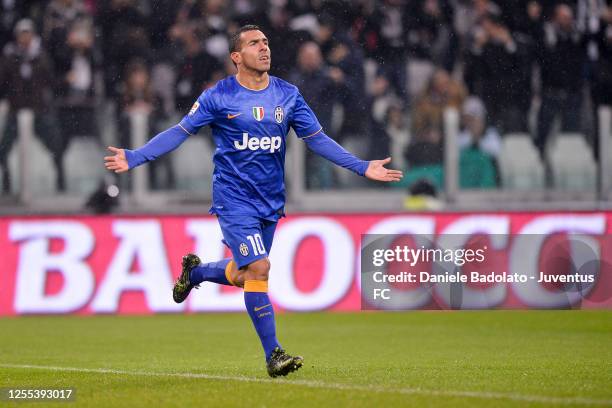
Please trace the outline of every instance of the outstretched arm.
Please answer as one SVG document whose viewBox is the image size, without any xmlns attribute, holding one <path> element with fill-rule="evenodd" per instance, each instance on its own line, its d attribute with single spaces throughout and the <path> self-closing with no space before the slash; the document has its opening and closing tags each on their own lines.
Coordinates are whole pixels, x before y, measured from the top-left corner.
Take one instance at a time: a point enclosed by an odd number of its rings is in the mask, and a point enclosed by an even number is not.
<svg viewBox="0 0 612 408">
<path fill-rule="evenodd" d="M 162 155 L 172 151 L 185 141 L 190 134 L 179 124 L 160 133 L 143 146 L 135 150 L 123 149 L 110 146 L 108 148 L 114 155 L 104 157 L 105 165 L 107 169 L 116 173 L 122 173 L 146 162 L 154 160 Z"/>
<path fill-rule="evenodd" d="M 323 157 L 342 167 L 346 168 L 362 176 L 364 176 L 372 180 L 389 182 L 398 181 L 402 178 L 402 172 L 398 170 L 387 169 L 383 166 L 390 162 L 392 158 L 387 158 L 383 160 L 364 161 L 359 159 L 347 151 L 341 146 L 321 131 L 316 134 L 303 138 L 309 149 Z"/>
</svg>

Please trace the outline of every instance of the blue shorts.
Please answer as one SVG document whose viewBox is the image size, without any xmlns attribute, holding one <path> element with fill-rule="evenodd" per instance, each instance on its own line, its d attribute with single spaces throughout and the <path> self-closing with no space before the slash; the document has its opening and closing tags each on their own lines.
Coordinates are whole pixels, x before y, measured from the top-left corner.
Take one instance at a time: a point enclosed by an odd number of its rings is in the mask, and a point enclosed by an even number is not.
<svg viewBox="0 0 612 408">
<path fill-rule="evenodd" d="M 272 221 L 253 216 L 235 216 L 219 215 L 218 219 L 224 239 L 223 241 L 230 249 L 239 270 L 240 269 L 257 260 L 267 258 L 272 245 L 274 233 L 277 225 L 277 221 Z"/>
</svg>

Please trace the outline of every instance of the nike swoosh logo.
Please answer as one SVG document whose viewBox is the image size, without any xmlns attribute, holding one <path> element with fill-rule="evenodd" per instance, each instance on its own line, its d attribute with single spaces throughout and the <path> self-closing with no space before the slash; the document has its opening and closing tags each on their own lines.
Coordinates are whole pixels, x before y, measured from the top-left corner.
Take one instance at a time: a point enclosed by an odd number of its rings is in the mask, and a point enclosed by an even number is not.
<svg viewBox="0 0 612 408">
<path fill-rule="evenodd" d="M 228 113 L 227 115 L 227 119 L 231 119 L 230 120 L 236 117 L 241 115 L 243 113 L 231 114 Z"/>
<path fill-rule="evenodd" d="M 254 307 L 254 311 L 256 312 L 262 310 L 262 309 L 267 307 L 272 305 L 271 304 L 270 302 L 269 304 L 263 305 L 265 306 L 258 307 Z"/>
</svg>

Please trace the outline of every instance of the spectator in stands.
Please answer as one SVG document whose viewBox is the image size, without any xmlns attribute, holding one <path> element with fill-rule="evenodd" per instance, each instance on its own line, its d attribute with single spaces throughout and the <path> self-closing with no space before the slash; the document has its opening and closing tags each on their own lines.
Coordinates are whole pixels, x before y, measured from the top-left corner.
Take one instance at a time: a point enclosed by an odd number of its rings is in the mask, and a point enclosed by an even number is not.
<svg viewBox="0 0 612 408">
<path fill-rule="evenodd" d="M 456 48 L 456 37 L 452 26 L 453 16 L 453 8 L 448 0 L 418 0 L 410 2 L 406 11 L 407 19 L 407 44 L 414 57 L 430 61 L 434 64 L 442 67 L 449 71 L 453 69 Z"/>
<path fill-rule="evenodd" d="M 418 99 L 415 105 L 412 124 L 414 137 L 406 152 L 405 157 L 410 171 L 404 176 L 406 186 L 410 186 L 413 182 L 423 177 L 427 179 L 438 189 L 443 189 L 443 116 L 445 109 L 452 107 L 460 111 L 467 93 L 463 85 L 450 77 L 449 73 L 443 69 L 439 68 L 433 74 L 424 93 Z"/>
<path fill-rule="evenodd" d="M 269 42 L 274 48 L 274 65 L 271 74 L 282 78 L 287 78 L 291 70 L 294 68 L 300 46 L 304 41 L 300 41 L 300 34 L 289 27 L 290 12 L 284 7 L 271 7 L 266 14 L 262 28 L 268 38 Z"/>
<path fill-rule="evenodd" d="M 396 168 L 402 169 L 406 169 L 406 163 L 404 157 L 404 153 L 410 144 L 411 138 L 410 130 L 405 120 L 406 116 L 405 113 L 400 104 L 393 104 L 388 107 L 386 118 L 386 132 L 389 137 L 391 142 L 390 151 L 390 155 Z"/>
<path fill-rule="evenodd" d="M 422 134 L 426 128 L 431 128 L 433 124 L 441 127 L 443 122 L 443 114 L 445 109 L 451 107 L 460 110 L 467 93 L 463 84 L 451 78 L 448 72 L 443 69 L 437 69 L 432 76 L 425 91 L 417 100 L 413 114 L 413 129 L 415 134 Z"/>
<path fill-rule="evenodd" d="M 91 17 L 84 5 L 82 0 L 51 0 L 45 10 L 43 22 L 44 22 L 43 37 L 49 48 L 50 53 L 53 54 L 55 46 L 60 46 L 63 41 L 67 38 L 67 34 L 71 26 L 77 22 L 81 22 L 85 20 L 89 21 Z"/>
<path fill-rule="evenodd" d="M 134 114 L 144 114 L 148 116 L 149 135 L 154 135 L 165 127 L 163 122 L 165 118 L 160 98 L 155 95 L 152 88 L 149 71 L 146 64 L 143 60 L 134 59 L 126 67 L 125 79 L 121 87 L 120 120 L 120 144 L 127 146 L 134 146 L 131 136 L 131 121 Z M 170 157 L 159 159 L 157 164 L 149 172 L 149 180 L 152 188 L 161 188 L 162 184 L 158 176 L 161 168 L 165 173 L 166 187 L 171 188 L 175 187 L 175 176 Z"/>
<path fill-rule="evenodd" d="M 16 0 L 10 1 L 0 1 L 0 51 L 13 39 L 13 29 L 17 21 L 23 18 L 27 17 L 28 6 L 29 6 L 28 2 Z M 3 98 L 3 90 L 0 88 L 0 98 Z"/>
<path fill-rule="evenodd" d="M 350 139 L 362 139 L 361 146 L 363 146 L 363 140 L 365 136 L 363 130 L 366 123 L 367 111 L 364 82 L 365 78 L 363 54 L 355 42 L 341 32 L 334 32 L 333 28 L 325 25 L 331 24 L 331 20 L 323 20 L 324 31 L 331 32 L 330 37 L 323 36 L 316 38 L 322 50 L 328 50 L 324 55 L 329 67 L 329 75 L 332 79 L 336 87 L 336 100 L 343 108 L 343 119 L 341 128 L 337 136 L 339 140 Z"/>
<path fill-rule="evenodd" d="M 502 10 L 498 4 L 489 0 L 457 0 L 454 7 L 455 11 L 454 26 L 455 30 L 464 43 L 469 36 L 484 16 L 489 15 L 501 16 Z"/>
<path fill-rule="evenodd" d="M 469 97 L 463 105 L 462 130 L 458 137 L 458 143 L 460 150 L 459 173 L 459 183 L 462 188 L 495 188 L 498 184 L 498 176 L 496 159 L 501 149 L 501 138 L 495 127 L 486 127 L 486 110 L 481 100 L 476 97 Z"/>
<path fill-rule="evenodd" d="M 555 7 L 553 19 L 541 27 L 537 48 L 537 56 L 541 73 L 542 93 L 541 98 L 542 100 L 538 118 L 538 126 L 535 144 L 543 156 L 548 137 L 554 120 L 560 113 L 562 121 L 561 131 L 579 131 L 581 124 L 581 114 L 583 75 L 586 59 L 585 41 L 581 33 L 577 30 L 572 9 L 567 4 L 560 4 Z"/>
<path fill-rule="evenodd" d="M 227 57 L 227 52 L 229 44 L 228 33 L 228 19 L 225 0 L 206 0 L 200 2 L 200 12 L 201 18 L 199 23 L 204 31 L 207 35 L 204 39 L 204 46 L 207 52 L 220 60 Z"/>
<path fill-rule="evenodd" d="M 531 87 L 531 80 L 532 62 L 528 45 L 522 36 L 511 34 L 500 18 L 492 15 L 487 15 L 482 18 L 477 29 L 473 30 L 473 38 L 467 54 L 465 68 L 465 79 L 471 93 L 481 97 L 487 107 L 489 122 L 498 128 L 502 133 L 527 131 L 527 118 L 532 96 Z"/>
<path fill-rule="evenodd" d="M 462 128 L 458 138 L 458 144 L 461 150 L 475 144 L 479 149 L 496 160 L 501 150 L 501 136 L 495 127 L 487 126 L 486 113 L 486 109 L 484 104 L 478 97 L 470 96 L 466 100 L 463 106 L 461 122 Z"/>
<path fill-rule="evenodd" d="M 183 11 L 185 1 L 167 0 L 151 0 L 150 5 L 152 18 L 149 23 L 150 33 L 150 44 L 155 53 L 154 59 L 156 62 L 161 61 L 166 61 L 172 59 L 174 51 L 174 43 L 169 36 L 172 27 L 177 23 L 179 14 Z M 181 24 L 187 22 L 181 20 Z"/>
<path fill-rule="evenodd" d="M 182 55 L 179 56 L 176 63 L 177 68 L 175 96 L 176 106 L 177 111 L 181 113 L 187 113 L 191 107 L 203 90 L 213 85 L 219 79 L 223 76 L 222 72 L 223 68 L 221 63 L 214 57 L 205 51 L 203 44 L 203 34 L 201 30 L 194 21 L 182 27 L 177 37 L 182 45 Z"/>
<path fill-rule="evenodd" d="M 94 56 L 94 39 L 90 20 L 85 19 L 73 21 L 67 29 L 64 36 L 60 41 L 59 34 L 52 50 L 52 55 L 54 68 L 56 105 L 58 109 L 58 116 L 63 144 L 67 147 L 71 136 L 93 136 L 97 135 L 95 108 L 94 82 L 96 63 Z"/>
<path fill-rule="evenodd" d="M 18 135 L 16 115 L 20 109 L 32 109 L 35 116 L 35 132 L 52 154 L 57 172 L 57 187 L 60 191 L 65 189 L 63 166 L 62 162 L 64 147 L 57 130 L 55 117 L 51 109 L 53 105 L 51 96 L 52 72 L 50 60 L 42 45 L 41 39 L 37 34 L 33 22 L 28 19 L 22 19 L 16 23 L 14 30 L 15 40 L 4 48 L 2 58 L 0 62 L 0 87 L 7 90 L 7 97 L 11 111 L 5 133 L 0 144 L 0 165 L 3 175 L 3 186 L 4 192 L 10 192 L 11 184 L 7 160 L 11 148 Z"/>
<path fill-rule="evenodd" d="M 539 1 L 532 0 L 520 0 L 522 1 L 504 2 L 499 2 L 502 12 L 495 16 L 500 18 L 513 34 L 520 33 L 528 36 L 532 38 L 536 38 L 539 26 L 543 23 L 543 8 Z"/>
<path fill-rule="evenodd" d="M 335 93 L 337 86 L 330 73 L 329 67 L 325 66 L 319 46 L 314 42 L 306 42 L 299 49 L 296 68 L 289 74 L 289 81 L 299 87 L 302 94 L 309 105 L 315 113 L 326 133 L 333 138 L 332 115 Z M 335 183 L 332 166 L 327 161 L 314 154 L 308 153 L 306 160 L 306 180 L 308 188 L 324 189 L 334 187 Z"/>
<path fill-rule="evenodd" d="M 118 96 L 118 88 L 122 82 L 122 76 L 129 61 L 136 57 L 146 60 L 150 59 L 150 47 L 149 39 L 150 35 L 149 22 L 146 16 L 136 5 L 136 0 L 110 0 L 100 3 L 97 21 L 101 29 L 102 39 L 102 51 L 104 62 L 104 73 L 107 95 L 113 97 Z"/>
<path fill-rule="evenodd" d="M 569 7 L 573 10 L 576 10 L 577 4 L 580 0 L 532 0 L 539 4 L 542 10 L 541 12 L 544 20 L 549 20 L 553 19 L 556 12 L 557 7 L 560 5 L 565 5 Z"/>
<path fill-rule="evenodd" d="M 406 42 L 408 30 L 406 7 L 403 0 L 384 0 L 382 7 L 372 7 L 362 6 L 362 26 L 360 30 L 360 42 L 364 47 L 369 56 L 374 59 L 389 81 L 398 96 L 408 103 L 407 75 L 407 51 Z"/>
<path fill-rule="evenodd" d="M 291 72 L 288 77 L 290 82 L 299 87 L 300 91 L 311 108 L 312 108 L 324 129 L 326 129 L 326 133 L 333 135 L 331 127 L 332 117 L 332 112 L 334 101 L 334 93 L 337 86 L 329 67 L 325 64 L 319 47 L 317 43 L 311 41 L 303 44 L 299 48 L 296 67 Z"/>
<path fill-rule="evenodd" d="M 254 21 L 259 21 L 261 16 L 269 7 L 266 1 L 237 0 L 233 0 L 230 7 L 231 15 L 231 19 L 236 23 L 238 27 L 248 24 Z M 291 6 L 291 4 L 286 4 L 287 8 Z"/>
<path fill-rule="evenodd" d="M 401 106 L 403 101 L 398 98 L 391 87 L 389 81 L 382 71 L 373 80 L 368 90 L 369 116 L 367 126 L 363 131 L 370 135 L 369 140 L 368 152 L 375 154 L 380 157 L 388 157 L 391 155 L 392 143 L 390 134 L 387 132 L 388 114 L 389 109 L 394 105 Z M 404 162 L 401 157 L 397 160 L 393 156 L 394 166 L 399 168 L 398 163 Z M 403 150 L 400 150 L 400 156 L 403 156 Z"/>
<path fill-rule="evenodd" d="M 578 30 L 587 35 L 593 35 L 599 32 L 603 19 L 605 19 L 607 13 L 609 0 L 576 0 L 576 23 Z"/>
<path fill-rule="evenodd" d="M 393 90 L 389 80 L 384 74 L 382 70 L 377 73 L 372 81 L 370 81 L 367 91 L 370 101 L 370 105 L 369 109 L 370 113 L 370 121 L 379 122 L 383 124 L 386 123 L 386 117 L 389 107 L 393 104 L 401 104 Z"/>
<path fill-rule="evenodd" d="M 125 79 L 121 87 L 121 101 L 120 110 L 128 114 L 135 112 L 142 112 L 148 114 L 153 113 L 157 103 L 155 99 L 150 82 L 150 78 L 146 63 L 142 60 L 135 59 L 130 62 L 126 69 Z M 120 142 L 128 147 L 132 145 L 129 140 Z M 129 126 L 120 126 L 123 128 L 129 128 Z"/>
</svg>

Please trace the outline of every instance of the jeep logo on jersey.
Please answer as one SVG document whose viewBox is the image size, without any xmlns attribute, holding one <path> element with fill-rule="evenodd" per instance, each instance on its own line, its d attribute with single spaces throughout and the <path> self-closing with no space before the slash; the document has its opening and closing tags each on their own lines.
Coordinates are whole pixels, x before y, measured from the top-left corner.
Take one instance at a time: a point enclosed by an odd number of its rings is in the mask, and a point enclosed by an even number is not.
<svg viewBox="0 0 612 408">
<path fill-rule="evenodd" d="M 248 133 L 244 132 L 243 137 L 241 142 L 237 140 L 234 143 L 235 148 L 239 150 L 245 150 L 247 149 L 252 151 L 261 150 L 269 150 L 271 154 L 280 149 L 282 141 L 281 136 L 275 136 L 271 137 L 265 136 L 260 138 L 252 137 L 250 139 Z"/>
<path fill-rule="evenodd" d="M 253 115 L 256 120 L 259 121 L 263 120 L 264 114 L 264 108 L 262 107 L 253 107 Z"/>
<path fill-rule="evenodd" d="M 274 111 L 275 117 L 276 122 L 280 124 L 281 122 L 282 124 L 284 113 L 283 115 L 283 110 L 281 106 L 277 106 Z"/>
</svg>

